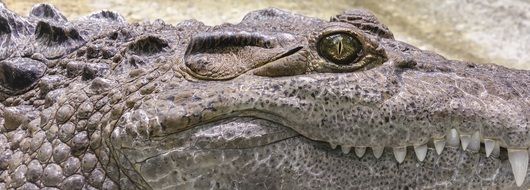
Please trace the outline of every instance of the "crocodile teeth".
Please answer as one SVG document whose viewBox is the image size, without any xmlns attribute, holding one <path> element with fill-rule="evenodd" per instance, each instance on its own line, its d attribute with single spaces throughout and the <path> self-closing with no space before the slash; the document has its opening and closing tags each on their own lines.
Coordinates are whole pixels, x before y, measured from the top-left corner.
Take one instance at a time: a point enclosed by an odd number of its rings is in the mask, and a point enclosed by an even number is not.
<svg viewBox="0 0 530 190">
<path fill-rule="evenodd" d="M 496 142 L 493 150 L 491 154 L 495 157 L 498 157 L 500 154 L 500 144 L 497 142 Z"/>
<path fill-rule="evenodd" d="M 330 145 L 332 149 L 336 149 L 337 145 L 337 144 L 330 143 Z"/>
<path fill-rule="evenodd" d="M 460 135 L 461 143 L 462 147 L 464 151 L 466 150 L 471 140 L 471 135 L 463 134 Z"/>
<path fill-rule="evenodd" d="M 351 148 L 351 146 L 348 146 L 344 145 L 340 147 L 342 148 L 341 149 L 344 154 L 348 154 L 350 152 Z"/>
<path fill-rule="evenodd" d="M 525 179 L 527 172 L 528 162 L 529 158 L 528 151 L 524 149 L 508 149 L 508 156 L 510 164 L 511 164 L 512 170 L 517 186 L 520 187 L 523 183 Z"/>
<path fill-rule="evenodd" d="M 419 161 L 421 162 L 425 159 L 427 152 L 427 144 L 422 144 L 424 145 L 419 145 L 415 146 L 417 145 L 414 146 L 414 150 Z"/>
<path fill-rule="evenodd" d="M 404 161 L 406 154 L 406 147 L 394 147 L 393 150 L 394 155 L 396 160 L 397 160 L 398 163 L 402 163 Z"/>
<path fill-rule="evenodd" d="M 489 157 L 493 151 L 495 147 L 495 140 L 489 139 L 484 139 L 485 149 L 487 158 L 488 157 Z"/>
<path fill-rule="evenodd" d="M 458 147 L 460 145 L 460 141 L 458 133 L 456 129 L 452 129 L 448 132 L 447 137 L 447 145 L 453 147 Z"/>
<path fill-rule="evenodd" d="M 366 151 L 366 147 L 355 147 L 354 149 L 356 156 L 360 158 L 364 156 L 362 155 L 364 155 Z"/>
<path fill-rule="evenodd" d="M 445 146 L 446 142 L 444 139 L 434 139 L 433 142 L 437 153 L 439 156 L 442 152 Z"/>
<path fill-rule="evenodd" d="M 476 131 L 478 132 L 476 132 L 471 136 L 471 140 L 468 146 L 468 149 L 473 152 L 478 152 L 480 150 L 480 146 L 481 140 L 480 132 Z"/>
<path fill-rule="evenodd" d="M 384 147 L 372 147 L 372 149 L 373 153 L 376 158 L 380 158 L 382 156 L 384 149 Z"/>
</svg>

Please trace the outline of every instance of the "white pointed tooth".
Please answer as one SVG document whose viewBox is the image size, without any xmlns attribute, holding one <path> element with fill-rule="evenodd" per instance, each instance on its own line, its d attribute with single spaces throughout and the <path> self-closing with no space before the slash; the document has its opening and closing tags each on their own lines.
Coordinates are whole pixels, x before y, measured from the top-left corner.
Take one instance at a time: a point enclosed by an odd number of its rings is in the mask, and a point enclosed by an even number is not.
<svg viewBox="0 0 530 190">
<path fill-rule="evenodd" d="M 372 149 L 373 153 L 376 158 L 380 158 L 382 156 L 384 149 L 384 147 L 372 147 Z"/>
<path fill-rule="evenodd" d="M 508 149 L 508 156 L 510 164 L 511 164 L 512 170 L 517 186 L 520 187 L 523 183 L 525 179 L 527 172 L 528 162 L 529 158 L 528 151 L 525 149 Z"/>
<path fill-rule="evenodd" d="M 481 135 L 479 131 L 477 131 L 471 136 L 471 140 L 468 146 L 468 149 L 473 152 L 478 152 L 480 149 L 481 139 Z"/>
<path fill-rule="evenodd" d="M 492 156 L 498 158 L 500 155 L 500 144 L 497 142 L 496 142 L 493 150 L 491 154 Z"/>
<path fill-rule="evenodd" d="M 458 147 L 460 144 L 460 139 L 458 133 L 456 129 L 451 129 L 446 136 L 447 137 L 446 140 L 448 146 L 453 147 Z"/>
<path fill-rule="evenodd" d="M 330 143 L 330 145 L 332 149 L 336 149 L 337 145 L 337 144 Z"/>
<path fill-rule="evenodd" d="M 496 144 L 495 140 L 489 139 L 484 139 L 485 149 L 487 158 L 488 157 L 489 157 L 493 151 L 496 145 L 494 144 Z"/>
<path fill-rule="evenodd" d="M 434 139 L 433 142 L 437 153 L 439 156 L 442 152 L 445 146 L 446 142 L 444 139 Z"/>
<path fill-rule="evenodd" d="M 404 160 L 406 156 L 406 147 L 404 146 L 402 147 L 394 147 L 393 150 L 394 155 L 396 160 L 398 163 L 402 163 Z"/>
<path fill-rule="evenodd" d="M 366 147 L 355 147 L 354 149 L 356 156 L 360 158 L 364 156 L 362 155 L 364 155 L 366 151 Z"/>
<path fill-rule="evenodd" d="M 414 150 L 419 161 L 421 162 L 425 159 L 427 152 L 427 144 L 422 144 L 424 145 L 416 145 L 414 146 Z"/>
<path fill-rule="evenodd" d="M 466 134 L 462 134 L 460 135 L 461 143 L 462 147 L 464 151 L 466 150 L 471 140 L 471 135 Z"/>
<path fill-rule="evenodd" d="M 348 154 L 350 152 L 351 148 L 351 146 L 348 146 L 344 145 L 340 147 L 342 148 L 341 149 L 344 154 Z"/>
</svg>

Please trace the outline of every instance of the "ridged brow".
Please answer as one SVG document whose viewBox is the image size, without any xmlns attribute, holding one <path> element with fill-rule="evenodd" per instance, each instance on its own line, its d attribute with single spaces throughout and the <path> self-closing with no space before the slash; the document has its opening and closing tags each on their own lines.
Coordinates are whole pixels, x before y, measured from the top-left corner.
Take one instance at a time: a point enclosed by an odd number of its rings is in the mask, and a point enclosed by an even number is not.
<svg viewBox="0 0 530 190">
<path fill-rule="evenodd" d="M 274 47 L 273 44 L 274 38 L 263 34 L 258 33 L 242 32 L 214 32 L 212 33 L 200 34 L 192 38 L 187 50 L 187 54 L 201 53 L 208 52 L 213 49 L 223 48 L 228 47 L 237 47 L 252 46 L 270 49 Z"/>
</svg>

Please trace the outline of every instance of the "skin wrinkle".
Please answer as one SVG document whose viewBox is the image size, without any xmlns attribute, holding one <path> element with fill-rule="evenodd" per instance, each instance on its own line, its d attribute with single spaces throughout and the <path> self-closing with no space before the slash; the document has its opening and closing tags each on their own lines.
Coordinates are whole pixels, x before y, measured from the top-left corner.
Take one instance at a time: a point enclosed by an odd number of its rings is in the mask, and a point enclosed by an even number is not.
<svg viewBox="0 0 530 190">
<path fill-rule="evenodd" d="M 117 13 L 107 12 L 69 22 L 35 17 L 25 19 L 0 6 L 0 17 L 21 21 L 19 29 L 31 31 L 12 38 L 9 44 L 0 45 L 0 55 L 8 54 L 5 47 L 25 47 L 12 57 L 25 55 L 48 66 L 43 77 L 49 77 L 46 84 L 39 79 L 30 81 L 33 87 L 10 95 L 0 89 L 0 141 L 10 142 L 0 147 L 0 189 L 30 188 L 129 189 L 332 189 L 470 188 L 517 188 L 506 149 L 530 147 L 527 137 L 529 92 L 526 87 L 530 77 L 527 71 L 513 70 L 498 66 L 453 61 L 394 40 L 391 32 L 367 10 L 351 10 L 340 14 L 329 22 L 272 8 L 251 12 L 239 23 L 208 27 L 198 21 L 188 20 L 174 26 L 159 21 L 129 24 Z M 361 42 L 364 54 L 350 63 L 335 64 L 319 56 L 317 43 L 326 36 L 337 32 L 351 34 Z M 444 137 L 452 127 L 464 135 L 478 130 L 483 137 L 490 137 L 502 147 L 487 159 L 483 150 L 465 150 L 447 145 L 440 156 L 435 153 L 431 139 Z M 34 42 L 33 29 L 38 22 L 51 23 L 58 30 L 78 31 L 87 44 L 78 46 L 68 38 L 50 53 Z M 230 38 L 237 48 L 202 44 L 209 52 L 198 56 L 213 60 L 214 67 L 195 65 L 186 52 L 196 34 Z M 259 35 L 275 40 L 277 51 L 264 51 L 234 35 L 234 31 Z M 391 150 L 395 146 L 406 147 L 406 156 L 402 163 L 397 162 Z M 413 147 L 428 143 L 425 161 L 418 161 Z M 34 117 L 19 121 L 9 111 L 14 109 Z M 355 147 L 368 147 L 363 157 L 354 156 Z M 379 159 L 374 157 L 374 147 L 383 147 L 384 151 Z M 52 6 L 35 6 L 54 13 L 60 13 Z M 6 128 L 5 121 L 17 121 L 15 129 Z M 36 179 L 28 179 L 28 172 L 41 171 Z M 528 187 L 527 179 L 521 186 Z M 74 171 L 66 166 L 78 167 Z M 349 51 L 341 46 L 339 51 Z"/>
</svg>

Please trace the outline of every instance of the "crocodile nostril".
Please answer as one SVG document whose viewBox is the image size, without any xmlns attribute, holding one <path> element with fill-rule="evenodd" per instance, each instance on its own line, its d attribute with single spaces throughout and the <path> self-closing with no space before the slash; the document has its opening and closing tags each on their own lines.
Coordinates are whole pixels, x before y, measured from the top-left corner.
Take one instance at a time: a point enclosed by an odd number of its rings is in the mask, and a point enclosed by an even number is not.
<svg viewBox="0 0 530 190">
<path fill-rule="evenodd" d="M 235 47 L 240 47 L 251 46 L 269 49 L 274 48 L 274 38 L 261 34 L 257 33 L 241 32 L 213 32 L 215 33 L 200 34 L 192 38 L 187 50 L 187 54 L 206 53 L 215 53 L 216 51 L 220 51 L 224 48 Z"/>
</svg>

